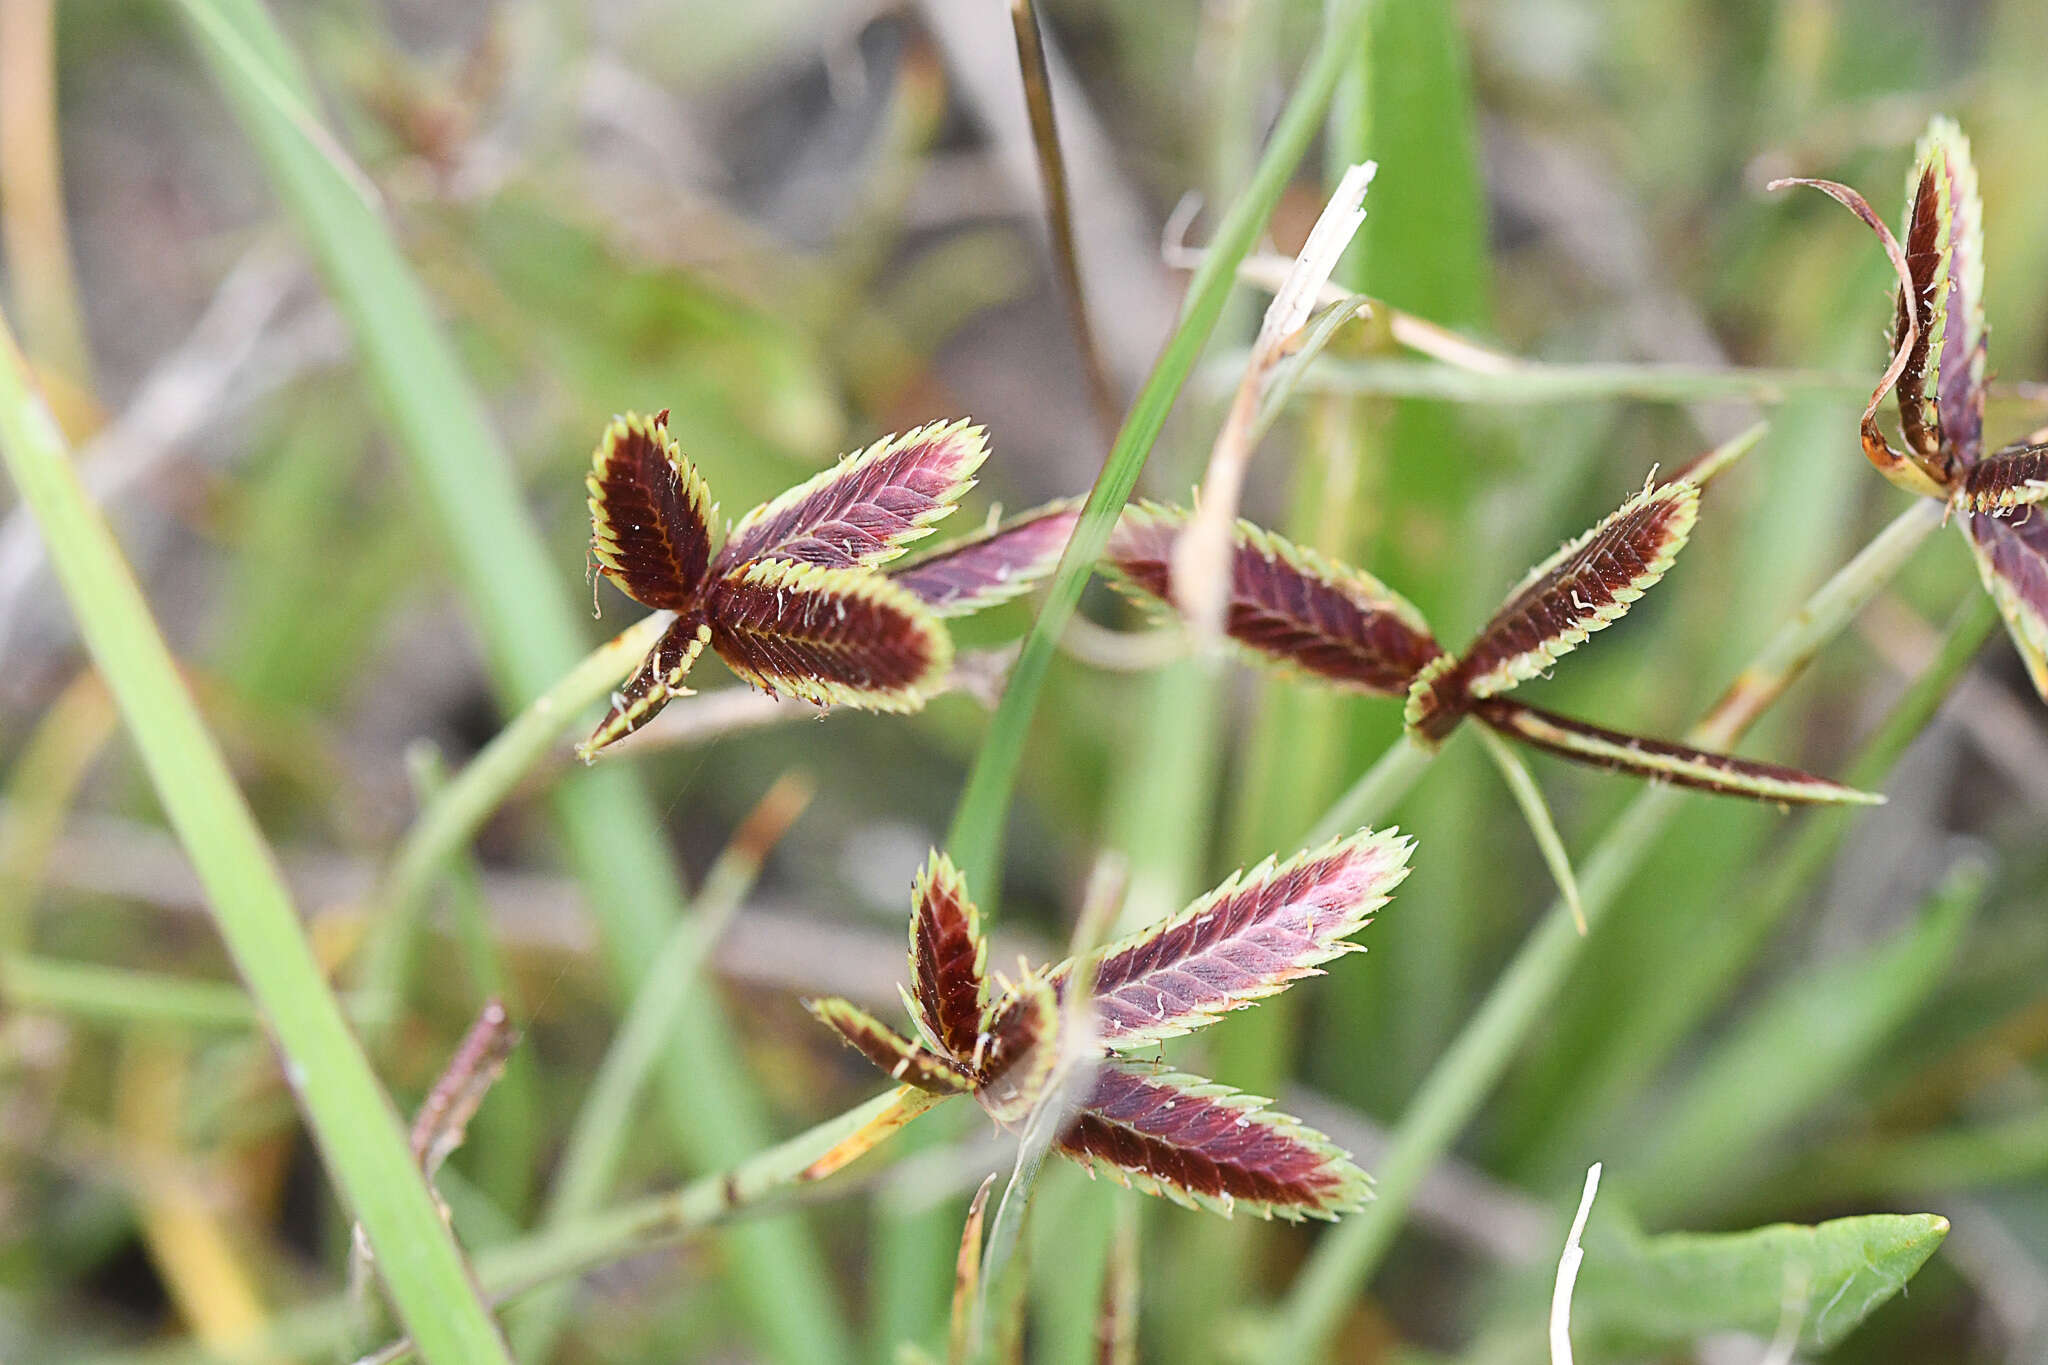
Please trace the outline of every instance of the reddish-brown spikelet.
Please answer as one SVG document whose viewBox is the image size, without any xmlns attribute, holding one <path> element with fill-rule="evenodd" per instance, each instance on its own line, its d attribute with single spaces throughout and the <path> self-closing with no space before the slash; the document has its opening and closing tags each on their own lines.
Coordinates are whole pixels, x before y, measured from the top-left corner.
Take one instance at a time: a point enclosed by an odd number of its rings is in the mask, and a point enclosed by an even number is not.
<svg viewBox="0 0 2048 1365">
<path fill-rule="evenodd" d="M 1513 738 L 1580 763 L 1625 772 L 1653 781 L 1778 804 L 1875 804 L 1884 799 L 1795 769 L 1604 729 L 1502 698 L 1478 702 L 1475 712 L 1482 721 Z"/>
<path fill-rule="evenodd" d="M 673 623 L 661 636 L 633 674 L 616 693 L 604 718 L 579 748 L 579 755 L 588 763 L 598 750 L 645 726 L 670 700 L 691 694 L 682 684 L 710 639 L 710 630 L 700 611 L 692 610 Z"/>
<path fill-rule="evenodd" d="M 1954 501 L 1961 510 L 1995 516 L 2033 507 L 2048 500 L 2048 445 L 2029 445 L 2003 450 L 1965 466 L 1957 477 Z"/>
<path fill-rule="evenodd" d="M 836 997 L 805 1002 L 807 1010 L 892 1079 L 932 1093 L 946 1095 L 966 1093 L 972 1086 L 952 1063 L 902 1036 L 850 1002 Z"/>
<path fill-rule="evenodd" d="M 2011 637 L 2039 694 L 2048 701 L 2048 514 L 2007 520 L 1975 513 L 1964 518 L 1961 526 L 1975 556 L 1983 585 L 2003 614 Z"/>
<path fill-rule="evenodd" d="M 1061 1152 L 1091 1169 L 1105 1171 L 1120 1182 L 1188 1206 L 1229 1215 L 1239 1210 L 1263 1217 L 1332 1219 L 1361 1205 L 1370 1193 L 1369 1180 L 1329 1139 L 1289 1117 L 1264 1109 L 1262 1100 L 1189 1076 L 1114 1062 L 1102 1065 L 1085 1105 L 1058 1139 Z"/>
<path fill-rule="evenodd" d="M 830 568 L 877 567 L 899 556 L 910 542 L 929 534 L 932 524 L 949 514 L 960 496 L 973 485 L 973 474 L 986 456 L 985 430 L 960 420 L 933 424 L 881 440 L 748 513 L 733 530 L 718 555 L 714 571 L 724 575 L 753 560 L 777 559 Z"/>
<path fill-rule="evenodd" d="M 984 610 L 1020 595 L 1052 571 L 1070 538 L 1081 508 L 1080 499 L 1067 499 L 1034 509 L 983 532 L 890 565 L 889 576 L 924 602 L 940 617 L 951 617 Z"/>
<path fill-rule="evenodd" d="M 683 610 L 693 604 L 703 585 L 710 553 L 710 499 L 705 483 L 666 430 L 665 413 L 652 418 L 631 413 L 614 419 L 600 438 L 586 482 L 592 523 L 591 549 L 602 571 L 634 599 L 656 609 Z"/>
<path fill-rule="evenodd" d="M 847 705 L 882 711 L 915 711 L 943 685 L 952 661 L 951 638 L 920 601 L 885 577 L 868 569 L 822 567 L 782 560 L 754 561 L 715 583 L 707 603 L 712 646 L 737 675 L 763 689 L 823 705 Z"/>
<path fill-rule="evenodd" d="M 1059 1061 L 1060 1008 L 1057 991 L 1047 976 L 1035 973 L 1027 976 L 990 1005 L 974 1054 L 962 1059 L 978 1080 L 976 1098 L 989 1115 L 1006 1126 L 1022 1122 L 1045 1095 Z"/>
<path fill-rule="evenodd" d="M 1098 1026 L 1104 1044 L 1121 1050 L 1188 1033 L 1318 972 L 1319 965 L 1356 948 L 1347 938 L 1364 926 L 1406 874 L 1412 842 L 1392 831 L 1363 830 L 1277 864 L 1272 859 L 1229 879 L 1177 915 L 1105 949 L 1092 983 Z M 1072 969 L 1064 963 L 1053 975 L 1062 984 Z"/>
<path fill-rule="evenodd" d="M 1661 579 L 1688 538 L 1697 516 L 1699 491 L 1691 482 L 1681 481 L 1645 488 L 1593 528 L 1532 570 L 1455 665 L 1434 665 L 1417 677 L 1409 696 L 1407 723 L 1427 740 L 1439 741 L 1449 733 L 1474 699 L 1495 695 L 1541 673 L 1588 638 L 1624 615 L 1632 604 Z"/>
<path fill-rule="evenodd" d="M 1368 694 L 1402 695 L 1418 671 L 1443 653 L 1415 608 L 1365 572 L 1337 564 L 1250 523 L 1236 522 L 1225 630 L 1231 640 L 1265 660 L 1293 666 L 1322 679 Z M 1110 539 L 1105 562 L 1115 582 L 1129 593 L 1153 604 L 1171 605 L 1171 567 L 1174 548 L 1190 517 L 1186 510 L 1141 502 L 1126 509 Z"/>
<path fill-rule="evenodd" d="M 1897 392 L 1902 435 L 1913 450 L 1940 465 L 1941 433 L 1936 384 L 1946 318 L 1950 261 L 1948 196 L 1949 182 L 1936 166 L 1922 162 L 1910 184 L 1904 249 L 1912 286 L 1910 300 L 1903 288 L 1897 301 L 1893 345 L 1907 345 L 1907 359 L 1898 379 Z M 1909 327 L 1906 314 L 1910 304 L 1916 326 Z"/>
<path fill-rule="evenodd" d="M 955 1058 L 972 1057 L 987 1009 L 986 941 L 981 932 L 978 914 L 959 872 L 944 854 L 933 851 L 914 888 L 910 933 L 911 998 L 918 1027 L 939 1049 Z"/>
</svg>

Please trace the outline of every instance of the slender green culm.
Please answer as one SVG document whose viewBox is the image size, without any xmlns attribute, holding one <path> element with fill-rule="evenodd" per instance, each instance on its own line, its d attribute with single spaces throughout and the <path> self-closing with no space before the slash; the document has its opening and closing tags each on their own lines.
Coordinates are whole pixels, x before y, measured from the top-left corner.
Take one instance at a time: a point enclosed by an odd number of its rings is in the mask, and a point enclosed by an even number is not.
<svg viewBox="0 0 2048 1365">
<path fill-rule="evenodd" d="M 1000 883 L 1002 831 L 1031 720 L 1060 636 L 1077 607 L 1083 589 L 1140 474 L 1163 425 L 1222 312 L 1239 263 L 1251 249 L 1318 128 L 1341 73 L 1364 41 L 1371 5 L 1357 0 L 1325 30 L 1315 55 L 1297 85 L 1244 194 L 1233 205 L 1190 283 L 1180 321 L 1139 393 L 1096 480 L 969 775 L 947 841 L 953 860 L 988 897 Z"/>
<path fill-rule="evenodd" d="M 1347 1304 L 1371 1275 L 1401 1226 L 1420 1182 L 1469 1121 L 1568 976 L 1587 942 L 1560 898 L 1497 980 L 1483 1003 L 1430 1073 L 1404 1117 L 1377 1172 L 1376 1200 L 1324 1238 L 1280 1305 L 1273 1359 L 1316 1359 Z M 1939 523 L 1938 507 L 1923 501 L 1899 516 L 1823 586 L 1769 638 L 1706 718 L 1687 737 L 1688 743 L 1726 747 L 1777 699 L 1817 652 L 1888 582 Z M 1579 884 L 1586 920 L 1595 927 L 1682 806 L 1682 793 L 1670 787 L 1654 787 L 1636 796 L 1586 862 Z"/>
<path fill-rule="evenodd" d="M 293 215 L 356 342 L 359 357 L 430 512 L 441 553 L 464 591 L 501 701 L 511 711 L 545 692 L 586 654 L 565 567 L 581 572 L 580 555 L 558 566 L 525 503 L 515 469 L 368 185 L 317 120 L 311 84 L 260 0 L 179 0 L 217 82 L 266 165 L 283 206 Z M 600 931 L 617 998 L 629 1002 L 686 899 L 659 818 L 630 771 L 614 763 L 563 781 L 552 793 L 553 814 Z M 664 1056 L 660 1096 L 664 1118 L 685 1158 L 700 1170 L 730 1166 L 770 1141 L 768 1114 L 716 999 L 693 995 Z M 724 1260 L 735 1301 L 749 1319 L 765 1354 L 793 1364 L 848 1358 L 852 1339 L 818 1247 L 793 1220 L 752 1223 L 732 1233 Z"/>
<path fill-rule="evenodd" d="M 81 486 L 55 420 L 36 392 L 4 319 L 0 319 L 0 452 L 23 500 L 35 515 L 87 646 L 105 679 L 167 814 L 203 882 L 221 934 L 285 1058 L 285 1069 L 329 1170 L 369 1239 L 397 1311 L 431 1362 L 511 1362 L 494 1321 L 473 1289 L 463 1257 L 414 1162 L 398 1117 L 351 1032 L 313 954 L 275 860 L 184 683 L 112 532 Z"/>
</svg>

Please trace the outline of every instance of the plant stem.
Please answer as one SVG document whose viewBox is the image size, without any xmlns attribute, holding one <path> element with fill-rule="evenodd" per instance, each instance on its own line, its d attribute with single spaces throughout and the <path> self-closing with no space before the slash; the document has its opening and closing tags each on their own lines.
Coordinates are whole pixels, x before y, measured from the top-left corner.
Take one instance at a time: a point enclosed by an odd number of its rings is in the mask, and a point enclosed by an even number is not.
<svg viewBox="0 0 2048 1365">
<path fill-rule="evenodd" d="M 362 371 L 371 382 L 437 531 L 440 554 L 464 592 L 501 702 L 512 711 L 548 689 L 586 653 L 574 598 L 525 501 L 516 470 L 396 240 L 374 190 L 319 121 L 311 83 L 260 0 L 179 0 L 206 60 L 301 231 L 355 339 Z M 561 839 L 598 926 L 615 994 L 624 1009 L 686 900 L 659 815 L 627 768 L 610 764 L 561 783 L 550 801 Z M 744 1067 L 744 1052 L 714 996 L 692 995 L 665 1055 L 660 1094 L 663 1119 L 684 1158 L 700 1170 L 727 1167 L 766 1143 L 770 1129 L 765 1103 Z M 760 1222 L 733 1235 L 725 1275 L 765 1357 L 803 1363 L 849 1357 L 852 1339 L 820 1250 L 798 1223 Z"/>
<path fill-rule="evenodd" d="M 1376 1201 L 1323 1239 L 1282 1303 L 1273 1359 L 1317 1359 L 1345 1306 L 1370 1276 L 1401 1225 L 1418 1184 L 1469 1121 L 1563 984 L 1588 940 L 1579 934 L 1569 907 L 1559 900 L 1525 942 L 1476 1013 L 1430 1073 L 1399 1127 L 1376 1184 Z M 1822 587 L 1772 635 L 1686 741 L 1706 747 L 1727 747 L 1772 703 L 1815 655 L 1891 579 L 1939 522 L 1942 507 L 1923 499 L 1898 517 Z M 1682 804 L 1678 789 L 1653 786 L 1629 805 L 1586 863 L 1579 887 L 1587 922 L 1597 926 Z"/>
<path fill-rule="evenodd" d="M 432 1361 L 510 1362 L 506 1346 L 471 1285 L 467 1267 L 408 1151 L 404 1133 L 325 981 L 270 849 L 194 704 L 112 532 L 83 490 L 53 416 L 32 389 L 25 362 L 0 318 L 0 451 L 23 501 L 33 510 L 87 646 L 107 682 L 156 791 L 207 892 L 217 925 L 286 1060 L 285 1069 L 330 1172 L 370 1238 L 398 1312 Z"/>
<path fill-rule="evenodd" d="M 704 989 L 702 977 L 713 950 L 754 885 L 767 854 L 810 799 L 809 782 L 793 775 L 777 782 L 711 868 L 693 904 L 691 916 L 677 923 L 651 965 L 644 985 L 614 1035 L 567 1138 L 541 1221 L 542 1228 L 552 1228 L 591 1214 L 609 1193 L 633 1132 L 633 1115 L 688 996 Z M 523 1306 L 510 1328 L 520 1361 L 535 1365 L 550 1359 L 574 1297 L 554 1290 Z"/>
<path fill-rule="evenodd" d="M 1664 403 L 1687 403 L 1720 398 L 1740 398 L 1774 404 L 1802 394 L 1862 394 L 1868 391 L 1868 379 L 1820 371 L 1757 369 L 1666 364 L 1553 364 L 1522 360 L 1507 368 L 1476 370 L 1434 361 L 1403 358 L 1344 360 L 1326 357 L 1296 380 L 1297 392 L 1435 399 L 1470 404 L 1542 404 L 1627 399 Z"/>
<path fill-rule="evenodd" d="M 1097 478 L 970 773 L 948 837 L 948 851 L 973 883 L 989 898 L 1000 881 L 1002 830 L 1032 717 L 1057 643 L 1174 403 L 1222 311 L 1239 262 L 1251 248 L 1316 131 L 1341 72 L 1363 42 L 1372 6 L 1367 0 L 1358 0 L 1326 30 L 1316 53 L 1289 100 L 1247 189 L 1233 206 L 1190 283 L 1180 321 L 1133 404 Z"/>
<path fill-rule="evenodd" d="M 406 996 L 424 906 L 430 889 L 448 862 L 466 847 L 513 790 L 571 725 L 632 671 L 673 618 L 670 613 L 651 613 L 591 652 L 501 729 L 454 778 L 424 796 L 422 807 L 395 854 L 377 896 L 366 947 L 358 1016 L 367 1035 L 374 1039 L 395 1023 Z"/>
<path fill-rule="evenodd" d="M 1410 789 L 1434 759 L 1436 752 L 1417 744 L 1404 732 L 1328 809 L 1302 841 L 1302 847 L 1314 847 L 1381 819 Z"/>
</svg>

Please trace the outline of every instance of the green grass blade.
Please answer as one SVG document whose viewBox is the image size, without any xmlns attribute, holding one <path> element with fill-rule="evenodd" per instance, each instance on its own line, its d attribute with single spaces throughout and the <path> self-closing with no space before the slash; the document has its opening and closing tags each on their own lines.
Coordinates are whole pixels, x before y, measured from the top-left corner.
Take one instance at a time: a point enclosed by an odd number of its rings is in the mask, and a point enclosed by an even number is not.
<svg viewBox="0 0 2048 1365">
<path fill-rule="evenodd" d="M 500 696 L 512 707 L 541 694 L 584 655 L 573 597 L 524 505 L 513 466 L 382 217 L 313 115 L 310 87 L 260 0 L 181 0 L 215 75 L 310 245 L 437 525 L 445 558 L 464 590 Z M 685 899 L 657 816 L 630 772 L 613 765 L 565 782 L 553 796 L 554 814 L 601 931 L 616 990 L 629 1001 Z M 762 1100 L 741 1067 L 739 1046 L 714 999 L 693 995 L 666 1054 L 661 1095 L 665 1118 L 689 1160 L 703 1169 L 731 1165 L 767 1143 L 770 1129 Z M 728 1237 L 731 1284 L 766 1350 L 781 1360 L 846 1359 L 851 1341 L 818 1248 L 790 1220 L 769 1220 L 734 1229 Z"/>
<path fill-rule="evenodd" d="M 1581 934 L 1587 932 L 1584 911 L 1575 875 L 1548 804 L 1527 767 L 1511 747 L 1488 727 L 1480 726 L 1477 731 L 1492 760 L 1506 782 L 1536 841 L 1559 892 Z"/>
<path fill-rule="evenodd" d="M 1646 1239 L 1613 1226 L 1601 1237 L 1597 1213 L 1574 1303 L 1574 1339 L 1602 1351 L 1635 1354 L 1682 1347 L 1712 1333 L 1740 1331 L 1770 1340 L 1789 1311 L 1797 1317 L 1799 1349 L 1826 1351 L 1905 1286 L 1947 1237 L 1948 1220 L 1933 1214 L 1880 1214 L 1834 1220 L 1814 1226 L 1779 1225 L 1724 1234 L 1670 1234 Z"/>
<path fill-rule="evenodd" d="M 31 388 L 23 359 L 0 321 L 0 447 L 21 498 L 33 510 L 86 644 L 105 678 L 168 816 L 203 882 L 221 934 L 286 1059 L 286 1068 L 327 1166 L 369 1238 L 398 1312 L 432 1360 L 452 1362 L 510 1361 L 505 1344 L 471 1284 L 467 1267 L 416 1166 L 392 1105 L 376 1080 L 318 966 L 271 852 L 189 694 L 113 534 L 80 485 L 53 418 Z"/>
<path fill-rule="evenodd" d="M 1394 1238 L 1421 1181 L 1475 1113 L 1563 985 L 1589 940 L 1579 935 L 1567 906 L 1555 903 L 1497 980 L 1480 1007 L 1432 1070 L 1405 1115 L 1377 1172 L 1376 1201 L 1323 1239 L 1285 1298 L 1280 1315 L 1277 1359 L 1312 1359 Z M 1940 508 L 1921 502 L 1902 514 L 1812 596 L 1758 651 L 1719 706 L 1687 736 L 1687 743 L 1727 747 L 1781 694 L 1787 684 L 1897 572 L 1938 524 Z M 1586 864 L 1580 892 L 1589 923 L 1596 925 L 1678 812 L 1685 798 L 1675 789 L 1657 786 L 1640 794 L 1618 818 Z"/>
<path fill-rule="evenodd" d="M 1919 922 L 1874 949 L 1813 972 L 1794 972 L 1709 1053 L 1658 1119 L 1659 1138 L 1645 1157 L 1627 1164 L 1625 1190 L 1630 1205 L 1648 1218 L 1709 1202 L 1748 1158 L 1837 1091 L 1911 1017 L 1953 963 L 1965 930 L 1984 895 L 1986 878 L 1983 868 L 1969 864 L 1949 876 Z"/>
<path fill-rule="evenodd" d="M 1180 321 L 1136 398 L 1093 487 L 969 775 L 947 839 L 950 854 L 986 898 L 999 883 L 1003 826 L 1032 717 L 1060 636 L 1076 609 L 1083 589 L 1165 421 L 1224 308 L 1238 264 L 1251 249 L 1318 128 L 1342 70 L 1362 45 L 1372 5 L 1359 0 L 1329 27 L 1280 118 L 1244 194 L 1235 202 L 1190 282 Z"/>
</svg>

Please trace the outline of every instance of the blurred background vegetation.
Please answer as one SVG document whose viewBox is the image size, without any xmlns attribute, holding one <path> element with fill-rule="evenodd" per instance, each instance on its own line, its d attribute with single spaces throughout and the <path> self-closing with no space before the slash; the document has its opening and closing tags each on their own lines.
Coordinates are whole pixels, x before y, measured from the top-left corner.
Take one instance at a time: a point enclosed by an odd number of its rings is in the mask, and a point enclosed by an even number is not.
<svg viewBox="0 0 2048 1365">
<path fill-rule="evenodd" d="M 1744 399 L 1424 402 L 1368 392 L 1385 332 L 1363 327 L 1313 373 L 1253 466 L 1248 514 L 1388 579 L 1459 644 L 1526 565 L 1674 463 L 1766 416 L 1769 438 L 1711 493 L 1693 547 L 1655 597 L 1543 690 L 1565 712 L 1677 735 L 1769 633 L 1904 501 L 1861 463 L 1854 420 L 1882 358 L 1891 277 L 1865 235 L 1818 196 L 1766 196 L 1774 175 L 1823 175 L 1857 184 L 1894 221 L 1912 141 L 1932 111 L 1961 118 L 1984 178 L 1994 378 L 2040 376 L 2048 339 L 2048 12 L 2034 0 L 1378 4 L 1371 46 L 1340 88 L 1322 154 L 1380 161 L 1349 284 L 1528 358 L 1807 370 Z M 732 516 L 876 434 L 963 413 L 989 424 L 994 454 L 962 520 L 1087 488 L 1108 446 L 1055 283 L 1005 5 L 973 3 L 322 0 L 273 7 L 458 350 L 551 547 L 564 592 L 582 593 L 588 446 L 610 413 L 659 407 Z M 1887 1209 L 1944 1213 L 1954 1231 L 1917 1281 L 1826 1359 L 2016 1361 L 2048 1352 L 2048 727 L 2008 643 L 1993 641 L 1884 781 L 1890 804 L 1848 821 L 1689 796 L 1341 1327 L 1340 1360 L 1538 1360 L 1545 1286 L 1585 1165 L 1605 1161 L 1612 1200 L 1650 1229 L 1723 1229 Z M 429 752 L 458 767 L 503 720 L 443 526 L 392 438 L 391 405 L 175 6 L 131 0 L 0 0 L 0 205 L 9 311 L 342 983 L 359 982 L 377 876 L 413 815 Z M 18 508 L 0 526 L 0 1359 L 157 1359 L 243 1340 L 340 1288 L 349 1238 L 269 1048 L 229 989 L 143 1002 L 78 964 L 232 982 L 198 890 L 91 672 Z M 799 996 L 835 992 L 893 1010 L 909 879 L 944 830 L 988 711 L 956 693 L 914 719 L 846 713 L 639 749 L 609 762 L 660 818 L 656 866 L 692 888 L 781 774 L 816 785 L 717 949 L 721 1039 L 744 1100 L 702 1099 L 684 1145 L 651 1096 L 627 1130 L 613 1194 L 671 1185 L 871 1094 L 872 1073 L 803 1016 Z M 1131 915 L 1160 914 L 1302 833 L 1399 732 L 1398 708 L 1257 674 L 1149 659 L 1089 631 L 1055 665 L 1012 815 L 995 961 L 1051 955 L 1104 848 L 1129 856 Z M 1119 395 L 1128 398 L 1173 322 L 1184 277 L 1161 260 L 1161 227 L 1192 191 L 1198 244 L 1240 188 L 1324 18 L 1313 0 L 1048 0 L 1044 7 L 1094 321 Z M 443 1183 L 465 1244 L 484 1250 L 532 1224 L 623 1006 L 598 946 L 610 889 L 545 799 L 559 763 L 521 789 L 447 881 L 402 1009 L 369 1042 L 402 1110 L 419 1102 L 489 988 L 505 987 L 526 1038 Z M 1394 813 L 1420 840 L 1415 876 L 1332 975 L 1204 1035 L 1210 1068 L 1328 1129 L 1364 1163 L 1553 894 L 1534 844 L 1476 744 L 1454 744 Z M 943 1126 L 815 1207 L 603 1270 L 559 1303 L 558 1361 L 892 1357 L 902 1340 L 938 1345 L 965 1195 L 1006 1157 L 981 1124 Z M 1257 1325 L 1320 1234 L 1207 1219 L 1056 1169 L 1043 1181 L 1030 1239 L 1033 1356 L 1085 1356 L 1117 1208 L 1142 1212 L 1141 1337 L 1152 1360 L 1257 1354 Z M 1752 737 L 1744 751 L 1838 774 L 1980 594 L 1962 546 L 1933 541 Z M 1151 461 L 1142 490 L 1181 499 L 1197 476 L 1264 296 L 1242 289 Z M 1587 849 L 1634 793 L 1626 780 L 1535 759 L 1570 848 Z M 1593 1358 L 1754 1359 L 1757 1342 L 1662 1340 L 1620 1310 Z M 1273 219 L 1274 248 L 1291 253 L 1333 184 L 1312 154 Z M 966 647 L 1017 638 L 1029 602 L 957 625 Z M 2012 386 L 1992 406 L 1995 439 L 2048 421 Z M 249 1359 L 337 1359 L 332 1339 L 277 1340 Z M 586 644 L 630 621 L 609 591 Z M 1111 596 L 1091 589 L 1085 616 L 1132 625 Z"/>
</svg>

